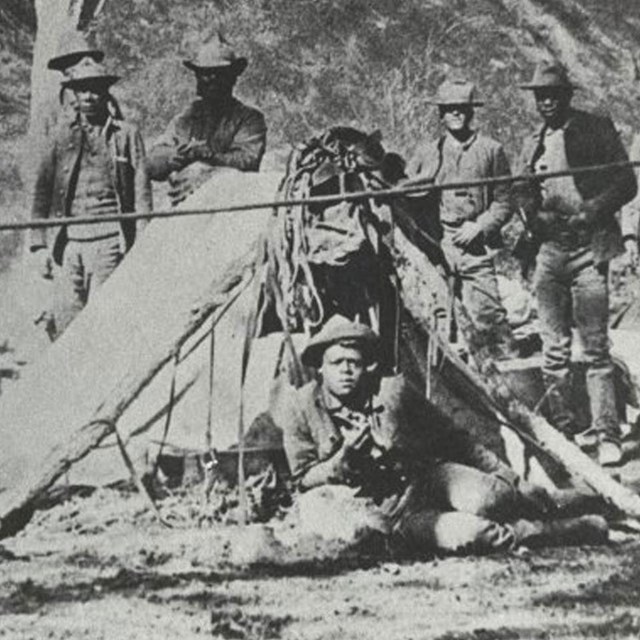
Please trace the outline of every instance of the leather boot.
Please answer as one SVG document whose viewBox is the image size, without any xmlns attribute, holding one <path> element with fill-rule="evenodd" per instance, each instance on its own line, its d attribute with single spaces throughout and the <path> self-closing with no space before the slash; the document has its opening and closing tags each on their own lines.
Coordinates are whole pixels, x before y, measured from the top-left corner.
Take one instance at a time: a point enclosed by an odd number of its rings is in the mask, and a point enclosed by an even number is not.
<svg viewBox="0 0 640 640">
<path fill-rule="evenodd" d="M 548 416 L 551 423 L 566 436 L 570 438 L 577 432 L 582 430 L 576 424 L 576 418 L 572 406 L 572 387 L 570 375 L 562 376 L 556 376 L 545 374 L 543 376 L 546 393 L 546 401 L 548 409 Z"/>
<path fill-rule="evenodd" d="M 548 492 L 557 509 L 553 513 L 554 517 L 559 519 L 572 518 L 587 514 L 609 516 L 617 514 L 616 508 L 611 505 L 601 496 L 593 492 L 588 492 L 584 489 L 572 488 L 565 489 L 554 489 Z"/>
<path fill-rule="evenodd" d="M 556 546 L 587 545 L 603 544 L 608 541 L 608 523 L 602 516 L 594 515 L 587 515 L 582 517 L 543 521 L 519 520 L 512 525 L 515 539 L 517 545 L 522 545 L 532 548 Z"/>
</svg>

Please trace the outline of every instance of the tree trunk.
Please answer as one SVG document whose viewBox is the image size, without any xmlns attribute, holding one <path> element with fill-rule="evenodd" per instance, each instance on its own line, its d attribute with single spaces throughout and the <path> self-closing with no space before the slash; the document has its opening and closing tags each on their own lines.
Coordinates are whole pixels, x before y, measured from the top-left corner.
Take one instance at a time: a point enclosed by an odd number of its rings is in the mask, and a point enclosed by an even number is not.
<svg viewBox="0 0 640 640">
<path fill-rule="evenodd" d="M 56 54 L 61 36 L 65 31 L 80 30 L 85 31 L 104 5 L 104 0 L 35 0 L 37 26 L 34 46 L 31 79 L 31 93 L 30 120 L 25 161 L 27 184 L 31 184 L 35 164 L 48 133 L 48 126 L 55 110 L 59 109 L 60 73 L 47 69 L 47 62 Z"/>
</svg>

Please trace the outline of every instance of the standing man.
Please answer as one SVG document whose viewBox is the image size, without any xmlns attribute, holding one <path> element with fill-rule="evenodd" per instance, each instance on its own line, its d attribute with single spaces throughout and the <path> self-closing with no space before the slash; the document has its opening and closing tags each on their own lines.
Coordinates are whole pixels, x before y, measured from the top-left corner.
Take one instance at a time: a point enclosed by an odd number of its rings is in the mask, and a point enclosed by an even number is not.
<svg viewBox="0 0 640 640">
<path fill-rule="evenodd" d="M 266 144 L 266 124 L 261 112 L 245 105 L 232 95 L 237 80 L 248 64 L 247 59 L 236 55 L 230 44 L 219 35 L 216 39 L 202 47 L 195 61 L 184 61 L 184 65 L 195 73 L 198 98 L 172 120 L 165 132 L 152 147 L 149 154 L 149 169 L 151 178 L 160 181 L 168 180 L 171 186 L 170 195 L 174 205 L 180 202 L 207 180 L 216 167 L 229 167 L 244 171 L 258 171 Z"/>
<path fill-rule="evenodd" d="M 103 67 L 92 58 L 87 59 L 73 67 L 69 78 L 63 81 L 62 89 L 73 91 L 76 116 L 71 122 L 62 122 L 43 153 L 37 170 L 31 218 L 38 220 L 54 217 L 84 217 L 150 211 L 152 207 L 150 186 L 145 165 L 145 154 L 141 135 L 136 127 L 114 116 L 110 111 L 111 97 L 108 88 L 119 79 L 106 73 Z M 79 311 L 84 307 L 96 289 L 108 278 L 135 240 L 136 221 L 121 221 L 32 230 L 30 250 L 35 254 L 42 277 L 50 277 L 55 263 L 53 311 L 56 335 L 60 335 Z"/>
<path fill-rule="evenodd" d="M 517 189 L 519 203 L 540 246 L 534 278 L 543 342 L 543 368 L 551 419 L 560 430 L 584 448 L 597 448 L 598 460 L 603 465 L 616 465 L 622 460 L 619 438 L 619 424 L 614 391 L 613 366 L 609 352 L 608 325 L 609 306 L 608 283 L 608 267 L 610 259 L 624 251 L 620 228 L 615 213 L 637 193 L 636 177 L 631 167 L 617 167 L 562 178 L 534 181 Z M 564 67 L 557 62 L 542 62 L 537 67 L 531 82 L 521 87 L 533 93 L 543 124 L 525 143 L 521 163 L 524 171 L 531 174 L 628 161 L 627 155 L 612 121 L 607 117 L 593 115 L 570 107 L 574 89 Z M 571 406 L 570 366 L 572 331 L 574 324 L 581 339 L 587 364 L 587 385 L 592 421 L 590 429 L 580 432 Z"/>
<path fill-rule="evenodd" d="M 518 544 L 539 545 L 602 542 L 607 539 L 607 522 L 597 515 L 562 520 L 557 502 L 542 488 L 523 481 L 491 451 L 472 441 L 466 432 L 456 429 L 421 393 L 411 390 L 402 375 L 380 379 L 374 375 L 379 349 L 378 336 L 368 327 L 334 315 L 317 335 L 312 338 L 302 354 L 303 364 L 319 369 L 319 378 L 290 393 L 274 416 L 283 429 L 285 450 L 293 477 L 300 491 L 308 491 L 327 485 L 346 485 L 363 498 L 370 498 L 378 507 L 389 533 L 415 552 L 492 552 L 509 550 Z M 573 491 L 558 491 L 556 498 L 577 507 L 576 497 L 584 506 L 586 497 Z"/>
<path fill-rule="evenodd" d="M 507 357 L 513 354 L 513 340 L 506 312 L 501 302 L 491 250 L 502 245 L 501 230 L 512 214 L 509 184 L 480 186 L 440 191 L 440 222 L 442 229 L 442 249 L 452 275 L 456 294 L 460 296 L 477 331 L 487 344 L 496 345 L 498 357 Z M 469 181 L 510 175 L 509 164 L 503 149 L 499 143 L 475 130 L 472 125 L 475 108 L 484 104 L 477 99 L 474 85 L 470 82 L 445 80 L 440 87 L 435 101 L 445 132 L 440 138 L 418 148 L 406 171 L 412 180 L 428 180 L 438 184 Z"/>
</svg>

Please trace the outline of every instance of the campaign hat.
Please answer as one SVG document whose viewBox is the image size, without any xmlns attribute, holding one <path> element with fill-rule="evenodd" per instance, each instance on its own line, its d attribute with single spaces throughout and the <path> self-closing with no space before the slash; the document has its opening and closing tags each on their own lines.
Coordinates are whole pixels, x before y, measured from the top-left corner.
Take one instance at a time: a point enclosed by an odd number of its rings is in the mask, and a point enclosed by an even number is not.
<svg viewBox="0 0 640 640">
<path fill-rule="evenodd" d="M 440 84 L 435 98 L 430 102 L 438 106 L 464 105 L 477 106 L 481 106 L 485 103 L 477 96 L 477 89 L 473 83 L 463 79 L 447 79 Z"/>
<path fill-rule="evenodd" d="M 530 82 L 520 85 L 520 89 L 531 90 L 547 88 L 570 89 L 577 88 L 570 80 L 566 67 L 557 61 L 553 61 L 543 60 L 537 64 L 532 78 Z"/>
<path fill-rule="evenodd" d="M 194 60 L 184 60 L 183 63 L 187 68 L 197 73 L 201 71 L 206 71 L 216 69 L 231 69 L 236 75 L 240 75 L 246 68 L 248 64 L 247 58 L 238 56 L 231 44 L 218 34 L 215 38 L 202 46 Z"/>
<path fill-rule="evenodd" d="M 343 342 L 353 342 L 360 348 L 366 361 L 370 363 L 377 360 L 377 354 L 379 343 L 379 337 L 370 327 L 361 323 L 352 321 L 341 315 L 337 314 L 329 319 L 319 332 L 311 338 L 301 354 L 301 360 L 304 365 L 318 368 L 322 361 L 322 356 L 328 347 Z"/>
<path fill-rule="evenodd" d="M 88 57 L 99 63 L 103 61 L 105 55 L 103 51 L 90 43 L 90 38 L 84 33 L 76 29 L 65 31 L 61 34 L 55 57 L 49 59 L 47 66 L 49 69 L 59 71 L 63 73 L 80 62 L 83 58 Z"/>
</svg>

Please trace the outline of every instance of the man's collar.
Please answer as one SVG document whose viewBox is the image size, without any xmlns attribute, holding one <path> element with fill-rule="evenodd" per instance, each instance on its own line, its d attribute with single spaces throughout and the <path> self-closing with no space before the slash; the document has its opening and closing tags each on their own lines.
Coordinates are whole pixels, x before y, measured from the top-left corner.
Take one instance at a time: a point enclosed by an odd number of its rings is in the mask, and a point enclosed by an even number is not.
<svg viewBox="0 0 640 640">
<path fill-rule="evenodd" d="M 114 118 L 109 114 L 104 124 L 100 129 L 100 133 L 108 136 L 113 130 L 118 130 L 121 128 L 120 121 Z M 70 122 L 70 128 L 77 129 L 81 128 L 81 119 L 78 113 L 75 118 Z"/>
<path fill-rule="evenodd" d="M 462 142 L 459 140 L 449 131 L 446 132 L 445 136 L 451 143 L 464 150 L 468 150 L 473 143 L 477 140 L 478 134 L 477 130 L 472 130 L 468 138 Z"/>
<path fill-rule="evenodd" d="M 352 401 L 348 403 L 344 402 L 326 390 L 322 382 L 319 382 L 316 398 L 316 402 L 321 404 L 330 413 L 334 413 L 339 411 L 344 408 L 357 411 L 364 411 L 367 405 L 367 397 L 362 397 L 362 393 L 352 399 Z"/>
<path fill-rule="evenodd" d="M 320 383 L 320 394 L 321 400 L 324 406 L 329 412 L 333 412 L 338 411 L 344 407 L 345 405 L 341 400 L 326 390 L 325 386 Z"/>
<path fill-rule="evenodd" d="M 570 108 L 568 112 L 567 118 L 562 126 L 557 129 L 552 129 L 545 123 L 543 123 L 538 131 L 535 136 L 538 140 L 542 140 L 544 136 L 549 135 L 555 131 L 561 130 L 566 132 L 567 129 L 572 126 L 575 119 L 576 113 L 575 109 Z"/>
<path fill-rule="evenodd" d="M 194 102 L 197 108 L 208 111 L 214 110 L 217 111 L 226 112 L 231 110 L 240 102 L 232 95 L 226 102 L 214 104 L 212 105 L 199 96 L 198 96 Z"/>
</svg>

